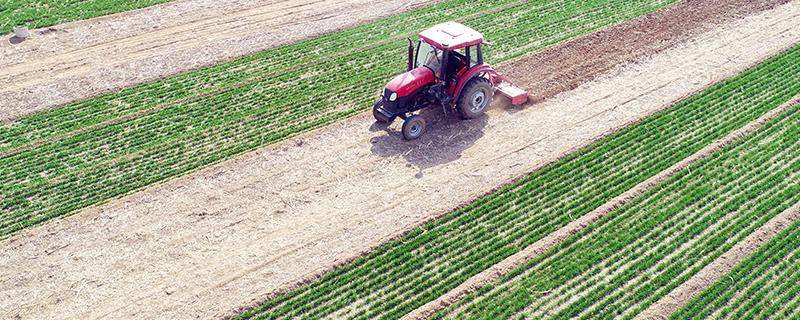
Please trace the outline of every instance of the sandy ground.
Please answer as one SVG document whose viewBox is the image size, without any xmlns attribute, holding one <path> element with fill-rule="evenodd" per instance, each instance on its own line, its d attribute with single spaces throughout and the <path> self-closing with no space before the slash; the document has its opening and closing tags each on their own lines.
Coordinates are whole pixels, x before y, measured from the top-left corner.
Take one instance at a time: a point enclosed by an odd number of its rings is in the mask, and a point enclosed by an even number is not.
<svg viewBox="0 0 800 320">
<path fill-rule="evenodd" d="M 322 273 L 365 252 L 415 226 L 448 211 L 597 138 L 667 106 L 673 102 L 712 83 L 728 77 L 761 60 L 800 41 L 800 2 L 795 2 L 725 25 L 635 64 L 613 70 L 605 76 L 541 103 L 521 108 L 507 108 L 500 100 L 486 117 L 462 122 L 434 111 L 426 113 L 433 123 L 428 135 L 414 142 L 403 142 L 396 131 L 398 123 L 389 128 L 376 128 L 366 114 L 273 146 L 267 147 L 205 170 L 22 233 L 0 244 L 0 318 L 205 318 L 232 314 L 237 306 L 258 302 L 275 292 Z M 516 79 L 519 84 L 533 83 L 536 74 Z"/>
<path fill-rule="evenodd" d="M 637 197 L 694 163 L 729 145 L 747 134 L 760 128 L 769 121 L 776 118 L 800 102 L 800 95 L 723 138 L 709 145 L 665 170 L 642 182 L 589 213 L 573 221 L 522 250 L 469 279 L 447 293 L 406 315 L 403 319 L 423 319 L 457 302 L 465 296 L 492 282 L 497 280 L 559 244 L 568 237 L 578 232 Z M 652 315 L 669 315 L 687 302 L 689 298 L 713 282 L 713 280 L 699 285 L 684 285 L 663 299 L 659 305 L 667 305 L 673 309 L 662 306 L 650 308 L 659 312 L 647 310 Z M 729 252 L 727 258 L 720 257 L 718 264 L 723 263 L 725 267 L 730 268 L 756 250 L 764 241 L 768 241 L 769 237 L 764 237 L 766 231 L 757 232 L 747 238 L 750 245 L 739 244 L 740 249 Z M 771 222 L 761 228 L 775 235 L 792 223 L 785 224 L 785 216 L 797 217 L 787 213 L 772 219 L 781 223 Z M 728 272 L 719 267 L 709 269 L 708 271 L 698 274 L 697 278 L 706 280 L 722 276 L 713 271 Z M 767 225 L 774 226 L 767 229 Z"/>
<path fill-rule="evenodd" d="M 800 202 L 775 217 L 738 243 L 727 252 L 715 260 L 695 275 L 655 303 L 635 319 L 668 319 L 671 314 L 681 309 L 693 298 L 722 278 L 738 264 L 750 256 L 776 235 L 784 230 L 800 219 Z"/>
<path fill-rule="evenodd" d="M 175 2 L 88 20 L 63 24 L 34 31 L 32 37 L 23 42 L 14 44 L 6 34 L 0 45 L 0 120 L 7 121 L 35 112 L 117 90 L 140 83 L 154 80 L 183 71 L 209 65 L 273 47 L 326 33 L 340 28 L 391 15 L 434 1 L 428 0 L 393 1 L 389 0 L 257 0 L 253 1 L 233 0 L 180 0 Z"/>
</svg>

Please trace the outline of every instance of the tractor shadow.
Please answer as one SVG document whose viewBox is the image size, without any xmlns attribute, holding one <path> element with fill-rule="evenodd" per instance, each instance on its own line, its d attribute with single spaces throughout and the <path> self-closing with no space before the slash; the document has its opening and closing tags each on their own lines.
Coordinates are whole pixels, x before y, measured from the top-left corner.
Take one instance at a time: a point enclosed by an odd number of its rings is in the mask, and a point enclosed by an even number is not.
<svg viewBox="0 0 800 320">
<path fill-rule="evenodd" d="M 374 132 L 383 130 L 387 134 L 371 138 L 371 149 L 372 153 L 381 157 L 393 157 L 400 156 L 420 170 L 415 177 L 421 178 L 423 170 L 454 161 L 460 158 L 463 152 L 475 144 L 484 134 L 483 129 L 488 125 L 488 114 L 476 119 L 462 120 L 459 115 L 452 112 L 445 113 L 442 108 L 426 108 L 419 113 L 427 121 L 427 129 L 425 134 L 418 139 L 411 141 L 404 140 L 400 131 L 403 120 L 399 118 L 389 126 L 373 123 L 369 130 Z"/>
</svg>

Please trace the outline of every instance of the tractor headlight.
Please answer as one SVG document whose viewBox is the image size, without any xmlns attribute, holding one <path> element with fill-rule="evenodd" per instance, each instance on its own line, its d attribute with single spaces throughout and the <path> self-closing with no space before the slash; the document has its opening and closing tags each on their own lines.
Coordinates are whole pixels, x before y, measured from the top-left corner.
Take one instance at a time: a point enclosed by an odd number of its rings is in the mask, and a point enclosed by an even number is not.
<svg viewBox="0 0 800 320">
<path fill-rule="evenodd" d="M 397 98 L 397 93 L 393 93 L 388 97 L 389 101 L 394 102 Z"/>
</svg>

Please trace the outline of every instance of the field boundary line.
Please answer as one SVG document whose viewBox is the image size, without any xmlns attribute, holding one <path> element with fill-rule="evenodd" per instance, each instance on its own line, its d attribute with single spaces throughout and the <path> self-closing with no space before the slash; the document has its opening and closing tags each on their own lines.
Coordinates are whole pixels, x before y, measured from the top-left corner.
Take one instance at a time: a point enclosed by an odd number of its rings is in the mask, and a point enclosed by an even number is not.
<svg viewBox="0 0 800 320">
<path fill-rule="evenodd" d="M 402 319 L 425 319 L 459 301 L 467 295 L 497 280 L 538 256 L 555 247 L 569 237 L 581 231 L 590 225 L 661 183 L 665 181 L 690 165 L 713 154 L 748 134 L 758 129 L 771 120 L 776 118 L 800 102 L 800 94 L 787 102 L 731 133 L 727 136 L 708 145 L 702 149 L 661 172 L 642 182 L 620 195 L 612 199 L 584 216 L 573 221 L 556 231 L 539 240 L 522 250 L 467 280 L 462 284 L 436 299 L 405 315 Z M 747 237 L 742 243 L 749 241 L 758 241 Z M 780 216 L 789 215 L 792 210 L 785 212 Z M 800 210 L 800 205 L 795 205 L 795 211 Z M 707 267 L 715 265 L 716 261 Z M 702 274 L 707 270 L 703 269 Z M 800 216 L 800 212 L 795 215 Z"/>
</svg>

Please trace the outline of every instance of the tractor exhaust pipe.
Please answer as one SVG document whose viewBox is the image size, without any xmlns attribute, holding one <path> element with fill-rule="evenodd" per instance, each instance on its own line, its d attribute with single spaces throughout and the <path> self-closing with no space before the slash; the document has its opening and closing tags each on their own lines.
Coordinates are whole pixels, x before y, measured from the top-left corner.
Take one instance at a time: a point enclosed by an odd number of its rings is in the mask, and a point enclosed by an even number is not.
<svg viewBox="0 0 800 320">
<path fill-rule="evenodd" d="M 407 71 L 413 70 L 414 66 L 414 48 L 413 41 L 409 38 L 407 38 L 409 44 L 407 52 L 408 58 L 407 67 Z"/>
</svg>

